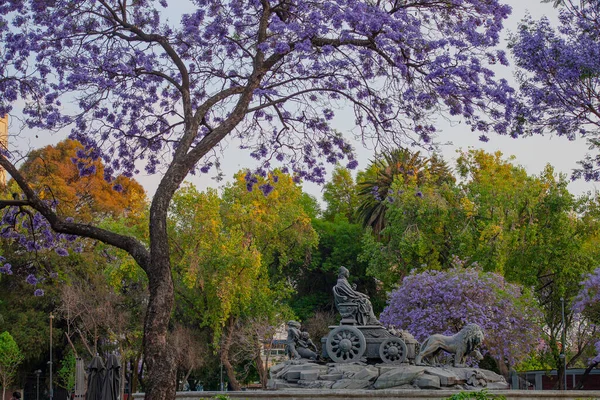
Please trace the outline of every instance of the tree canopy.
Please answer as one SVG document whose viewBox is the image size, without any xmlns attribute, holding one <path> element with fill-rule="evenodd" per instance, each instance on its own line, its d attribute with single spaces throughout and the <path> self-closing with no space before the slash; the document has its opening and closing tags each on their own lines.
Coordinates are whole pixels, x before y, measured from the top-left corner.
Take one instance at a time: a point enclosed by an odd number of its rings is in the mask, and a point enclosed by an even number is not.
<svg viewBox="0 0 600 400">
<path fill-rule="evenodd" d="M 485 332 L 485 347 L 497 362 L 500 370 L 506 375 L 509 368 L 527 356 L 539 342 L 541 335 L 541 312 L 531 292 L 524 287 L 506 282 L 501 275 L 493 273 L 484 273 L 480 268 L 465 266 L 461 260 L 455 259 L 455 268 L 444 271 L 429 271 L 411 274 L 404 279 L 398 288 L 389 294 L 387 306 L 380 318 L 383 323 L 398 326 L 409 331 L 421 342 L 433 333 L 455 334 L 467 323 L 477 323 Z"/>
</svg>

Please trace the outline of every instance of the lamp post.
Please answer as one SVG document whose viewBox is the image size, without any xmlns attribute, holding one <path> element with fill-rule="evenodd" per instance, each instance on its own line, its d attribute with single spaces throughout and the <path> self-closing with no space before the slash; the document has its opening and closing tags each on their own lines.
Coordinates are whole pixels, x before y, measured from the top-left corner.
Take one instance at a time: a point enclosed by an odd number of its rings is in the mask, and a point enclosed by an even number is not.
<svg viewBox="0 0 600 400">
<path fill-rule="evenodd" d="M 565 347 L 566 335 L 565 314 L 564 301 L 564 297 L 561 297 L 562 319 L 562 324 L 561 347 L 561 351 L 560 358 L 562 359 L 563 367 L 563 375 L 564 380 L 563 385 L 563 390 L 567 390 L 567 375 L 566 360 Z"/>
<path fill-rule="evenodd" d="M 51 312 L 50 315 L 50 355 L 49 353 L 50 359 L 48 363 L 49 365 L 49 400 L 53 400 L 53 369 L 52 340 L 52 324 L 54 317 Z"/>
<path fill-rule="evenodd" d="M 36 400 L 39 400 L 39 381 L 40 375 L 42 371 L 38 369 L 38 370 L 35 371 L 36 377 Z"/>
<path fill-rule="evenodd" d="M 220 370 L 220 391 L 223 392 L 224 390 L 223 372 L 223 364 L 221 359 Z"/>
</svg>

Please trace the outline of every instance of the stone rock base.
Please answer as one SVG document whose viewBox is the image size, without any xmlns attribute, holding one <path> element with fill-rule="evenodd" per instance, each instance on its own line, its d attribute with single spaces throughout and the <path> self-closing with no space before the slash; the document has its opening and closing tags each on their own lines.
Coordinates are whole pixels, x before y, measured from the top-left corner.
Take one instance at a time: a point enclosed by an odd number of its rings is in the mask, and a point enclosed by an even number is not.
<svg viewBox="0 0 600 400">
<path fill-rule="evenodd" d="M 271 367 L 268 389 L 286 389 L 293 388 L 316 389 L 426 389 L 479 390 L 485 388 L 489 390 L 502 390 L 509 389 L 509 385 L 502 376 L 491 371 L 477 368 L 459 368 L 448 366 L 441 367 L 417 366 L 406 364 L 390 364 L 368 365 L 361 363 L 337 364 L 320 364 L 307 360 L 289 360 Z"/>
</svg>

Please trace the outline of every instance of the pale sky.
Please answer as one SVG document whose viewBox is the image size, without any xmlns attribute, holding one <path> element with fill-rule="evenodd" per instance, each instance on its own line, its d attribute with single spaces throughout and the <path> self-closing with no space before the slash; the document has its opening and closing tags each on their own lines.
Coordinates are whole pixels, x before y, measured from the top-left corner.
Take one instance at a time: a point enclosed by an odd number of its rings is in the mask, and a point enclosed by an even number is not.
<svg viewBox="0 0 600 400">
<path fill-rule="evenodd" d="M 548 163 L 554 166 L 556 171 L 568 174 L 577 166 L 577 161 L 583 158 L 587 149 L 585 141 L 579 140 L 572 142 L 560 137 L 543 136 L 516 139 L 490 134 L 488 143 L 478 141 L 479 134 L 471 132 L 464 124 L 438 124 L 440 131 L 437 140 L 443 143 L 449 142 L 453 144 L 441 147 L 444 159 L 452 165 L 458 149 L 481 148 L 488 152 L 501 151 L 506 156 L 512 155 L 516 157 L 515 163 L 523 166 L 531 174 L 539 174 Z M 506 46 L 507 33 L 516 31 L 518 23 L 528 12 L 536 19 L 544 15 L 555 21 L 557 12 L 550 3 L 541 3 L 541 0 L 503 0 L 513 8 L 512 14 L 506 22 L 502 46 Z M 256 162 L 232 143 L 225 152 L 221 161 L 226 181 L 232 179 L 234 173 L 241 169 L 256 167 Z M 21 149 L 37 147 L 56 142 L 62 138 L 60 134 L 49 137 L 32 138 L 31 132 L 11 139 L 20 143 L 12 143 L 11 147 L 15 145 Z M 218 187 L 224 183 L 218 183 L 211 179 L 212 174 L 195 176 L 189 176 L 188 180 L 202 190 L 208 186 Z M 150 176 L 141 174 L 135 177 L 144 186 L 151 198 L 160 179 L 158 175 Z M 595 191 L 600 185 L 592 182 L 581 181 L 571 182 L 569 188 L 572 193 L 581 194 L 587 191 Z M 359 164 L 358 170 L 364 169 L 373 157 L 373 151 L 356 144 L 356 148 Z M 303 185 L 305 191 L 321 200 L 321 186 L 308 183 Z M 342 112 L 336 121 L 336 129 L 342 132 L 346 129 L 352 129 L 343 121 L 353 121 L 353 118 L 345 118 Z M 498 75 L 513 82 L 512 69 L 505 67 Z M 171 4 L 178 3 L 182 0 L 171 0 Z"/>
</svg>

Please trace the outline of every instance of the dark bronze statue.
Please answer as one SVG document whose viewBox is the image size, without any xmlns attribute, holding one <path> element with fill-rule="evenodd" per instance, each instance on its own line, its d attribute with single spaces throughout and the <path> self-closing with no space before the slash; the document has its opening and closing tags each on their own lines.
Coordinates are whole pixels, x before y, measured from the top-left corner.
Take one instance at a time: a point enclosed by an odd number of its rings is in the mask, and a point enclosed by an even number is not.
<svg viewBox="0 0 600 400">
<path fill-rule="evenodd" d="M 349 271 L 344 267 L 340 267 L 337 282 L 333 289 L 335 302 L 336 307 L 342 316 L 344 320 L 355 319 L 357 325 L 382 325 L 375 316 L 368 296 L 355 290 L 357 285 L 351 286 L 348 281 Z"/>
</svg>

